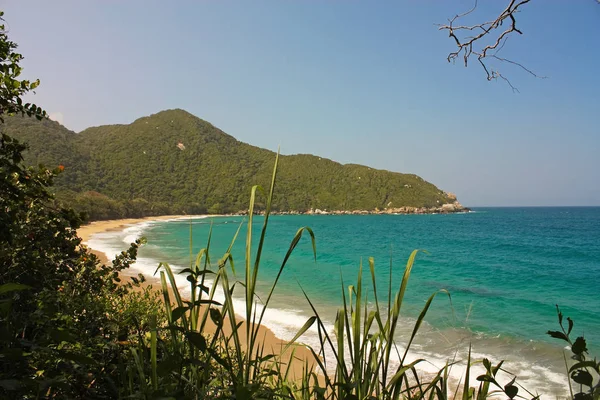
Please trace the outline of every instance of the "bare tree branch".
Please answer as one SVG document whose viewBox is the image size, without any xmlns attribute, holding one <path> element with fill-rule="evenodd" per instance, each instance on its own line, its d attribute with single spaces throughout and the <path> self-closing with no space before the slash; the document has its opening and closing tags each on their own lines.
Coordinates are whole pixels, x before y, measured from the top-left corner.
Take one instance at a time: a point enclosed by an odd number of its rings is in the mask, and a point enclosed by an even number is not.
<svg viewBox="0 0 600 400">
<path fill-rule="evenodd" d="M 447 30 L 450 38 L 455 41 L 458 49 L 448 54 L 447 61 L 454 62 L 461 57 L 466 67 L 471 57 L 475 57 L 484 70 L 489 81 L 499 78 L 507 82 L 513 91 L 519 92 L 507 78 L 488 64 L 488 60 L 492 59 L 517 66 L 534 77 L 543 78 L 521 64 L 512 60 L 497 55 L 503 49 L 508 39 L 516 33 L 521 35 L 522 31 L 517 28 L 515 15 L 519 12 L 521 7 L 532 0 L 508 0 L 508 5 L 495 19 L 487 22 L 471 25 L 454 25 L 460 20 L 472 14 L 476 9 L 478 4 L 476 0 L 473 8 L 448 20 L 448 24 L 443 25 L 439 24 L 439 30 Z M 509 24 L 505 30 L 501 28 Z M 467 36 L 474 32 L 474 36 Z"/>
</svg>

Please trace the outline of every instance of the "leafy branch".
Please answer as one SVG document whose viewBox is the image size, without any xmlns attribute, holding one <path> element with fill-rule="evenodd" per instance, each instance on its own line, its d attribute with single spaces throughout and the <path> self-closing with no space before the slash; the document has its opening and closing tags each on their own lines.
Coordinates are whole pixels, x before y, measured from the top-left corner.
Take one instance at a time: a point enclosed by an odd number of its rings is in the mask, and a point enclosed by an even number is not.
<svg viewBox="0 0 600 400">
<path fill-rule="evenodd" d="M 0 11 L 0 122 L 4 122 L 3 117 L 5 115 L 19 114 L 33 116 L 39 119 L 47 117 L 46 112 L 40 107 L 31 103 L 24 103 L 21 98 L 25 94 L 36 89 L 40 83 L 39 79 L 34 81 L 22 80 L 18 79 L 22 71 L 22 67 L 18 64 L 24 59 L 22 55 L 13 51 L 17 48 L 17 44 L 8 39 L 7 32 L 3 17 L 5 12 Z"/>
<path fill-rule="evenodd" d="M 600 363 L 595 358 L 592 360 L 585 358 L 588 353 L 586 340 L 583 336 L 579 336 L 573 341 L 570 336 L 573 329 L 574 324 L 571 318 L 567 317 L 568 325 L 567 329 L 563 324 L 563 315 L 558 306 L 556 306 L 559 324 L 561 329 L 560 331 L 548 331 L 547 334 L 554 338 L 567 342 L 570 347 L 572 354 L 571 358 L 575 362 L 567 369 L 571 379 L 579 388 L 579 392 L 573 395 L 573 385 L 569 381 L 569 386 L 571 397 L 577 400 L 597 400 L 600 396 Z"/>
</svg>

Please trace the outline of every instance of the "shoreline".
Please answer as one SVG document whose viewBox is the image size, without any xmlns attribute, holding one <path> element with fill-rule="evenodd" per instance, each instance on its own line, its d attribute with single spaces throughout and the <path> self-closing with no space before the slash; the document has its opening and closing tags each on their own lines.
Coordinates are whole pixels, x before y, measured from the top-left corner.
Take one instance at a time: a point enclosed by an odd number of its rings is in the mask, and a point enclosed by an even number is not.
<svg viewBox="0 0 600 400">
<path fill-rule="evenodd" d="M 227 216 L 232 215 L 167 215 L 167 216 L 112 220 L 92 222 L 78 230 L 78 234 L 85 243 L 96 233 L 121 231 L 137 224 L 153 221 L 182 220 L 193 218 L 203 218 Z M 538 367 L 523 366 L 523 360 L 508 357 L 509 362 L 515 365 L 519 374 L 525 374 L 525 378 L 535 380 L 542 379 L 547 382 L 558 382 L 559 377 L 553 374 L 554 370 L 548 369 L 548 374 L 543 371 L 537 371 L 533 374 L 529 375 L 533 369 Z M 273 354 L 280 354 L 287 341 L 277 337 L 273 330 L 262 324 L 259 336 L 265 344 L 265 349 L 270 349 Z M 308 349 L 302 346 L 296 346 L 295 358 L 301 359 L 294 363 L 292 375 L 299 377 L 302 369 L 304 360 L 315 360 Z M 437 365 L 446 357 L 445 353 L 438 353 L 430 349 L 417 349 L 416 353 L 411 351 L 411 360 L 415 357 L 424 358 L 420 355 L 424 353 L 428 360 L 439 358 Z M 486 342 L 481 342 L 477 355 L 482 358 L 487 357 L 493 359 L 500 359 L 497 352 L 487 353 Z M 159 290 L 160 286 L 159 280 L 156 276 L 146 275 L 148 283 Z M 124 279 L 138 275 L 134 265 L 132 270 L 126 270 L 121 273 Z M 89 248 L 93 253 L 103 257 L 103 262 L 111 262 L 105 254 L 95 249 Z M 460 376 L 452 376 L 451 379 L 453 388 L 460 379 Z M 423 365 L 420 370 L 425 373 L 431 372 L 428 365 Z M 555 392 L 551 389 L 547 392 L 541 392 L 544 394 L 560 395 L 564 393 Z M 539 390 L 542 386 L 534 385 L 526 385 L 529 389 Z M 317 370 L 320 382 L 323 378 Z M 288 358 L 284 357 L 281 361 L 286 362 Z M 207 332 L 210 333 L 212 327 L 208 327 Z M 244 321 L 240 316 L 239 321 Z M 286 353 L 289 357 L 290 351 Z M 125 242 L 122 247 L 126 247 Z"/>
<path fill-rule="evenodd" d="M 162 221 L 172 219 L 179 219 L 186 218 L 189 216 L 173 215 L 164 215 L 166 216 L 161 216 L 137 218 L 131 218 L 107 220 L 94 221 L 82 226 L 77 229 L 77 235 L 82 240 L 81 244 L 85 245 L 93 254 L 95 254 L 102 263 L 107 263 L 111 261 L 108 255 L 101 251 L 88 246 L 88 241 L 92 235 L 105 232 L 120 231 L 128 226 L 144 222 L 155 221 Z M 199 215 L 191 217 L 204 217 L 203 215 Z"/>
<path fill-rule="evenodd" d="M 224 216 L 222 215 L 166 215 L 161 216 L 138 218 L 131 218 L 111 220 L 95 221 L 80 227 L 77 231 L 77 236 L 81 238 L 81 243 L 104 264 L 110 263 L 112 255 L 107 254 L 102 251 L 93 248 L 88 245 L 90 238 L 96 234 L 108 232 L 122 231 L 126 228 L 143 222 L 177 220 L 183 220 L 193 218 L 206 218 Z M 313 366 L 315 366 L 313 354 L 307 348 L 301 345 L 290 347 L 285 354 L 281 354 L 288 341 L 277 337 L 273 331 L 262 324 L 259 328 L 259 337 L 264 346 L 266 352 L 268 348 L 272 354 L 282 355 L 281 361 L 288 364 L 293 349 L 295 349 L 294 358 L 296 359 L 290 371 L 291 375 L 298 378 L 302 376 L 302 369 L 306 360 Z M 158 276 L 144 274 L 146 281 L 145 285 L 149 286 L 154 290 L 160 290 L 161 284 Z M 121 277 L 126 281 L 138 276 L 138 271 L 132 270 L 125 270 L 120 272 Z M 207 325 L 206 330 L 209 334 L 214 332 L 215 327 L 210 321 Z M 232 331 L 227 321 L 223 327 L 223 331 L 228 334 Z M 244 341 L 245 335 L 241 335 L 241 340 Z M 240 319 L 245 321 L 240 315 Z M 319 377 L 320 373 L 316 371 Z"/>
<path fill-rule="evenodd" d="M 312 209 L 305 211 L 292 210 L 290 211 L 271 211 L 271 215 L 332 215 L 336 216 L 345 215 L 424 215 L 447 214 L 461 214 L 473 212 L 472 208 L 465 207 L 458 203 L 444 204 L 438 207 L 417 207 L 405 206 L 397 208 L 391 208 L 368 210 L 359 209 L 353 210 L 342 210 Z M 226 214 L 228 216 L 243 216 L 248 215 L 248 212 L 241 212 Z M 254 215 L 264 215 L 264 210 L 254 211 Z"/>
</svg>

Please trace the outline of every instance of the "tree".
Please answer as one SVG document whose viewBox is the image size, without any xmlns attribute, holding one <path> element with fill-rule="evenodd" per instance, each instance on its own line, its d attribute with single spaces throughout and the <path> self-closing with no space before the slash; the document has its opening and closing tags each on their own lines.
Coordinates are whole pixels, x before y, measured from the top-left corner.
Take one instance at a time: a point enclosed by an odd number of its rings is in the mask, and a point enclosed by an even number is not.
<svg viewBox="0 0 600 400">
<path fill-rule="evenodd" d="M 118 398 L 120 393 L 115 383 L 124 377 L 129 358 L 128 347 L 120 343 L 134 334 L 143 336 L 148 331 L 147 316 L 156 314 L 159 303 L 148 290 L 141 294 L 131 292 L 132 283 L 123 286 L 118 273 L 135 261 L 139 240 L 108 265 L 104 265 L 82 245 L 76 231 L 82 219 L 74 211 L 57 204 L 49 190 L 56 176 L 64 170 L 62 164 L 51 170 L 41 166 L 36 168 L 23 166 L 23 152 L 27 146 L 3 133 L 0 142 L 0 398 Z M 37 105 L 23 103 L 20 97 L 37 87 L 40 81 L 19 80 L 22 56 L 14 52 L 17 45 L 8 39 L 4 26 L 0 24 L 0 124 L 6 115 L 17 114 L 44 118 L 47 114 Z"/>
<path fill-rule="evenodd" d="M 5 12 L 0 11 L 0 121 L 3 121 L 3 115 L 19 114 L 37 117 L 39 119 L 46 117 L 46 112 L 40 107 L 31 103 L 23 103 L 21 97 L 27 93 L 36 89 L 39 85 L 40 81 L 19 80 L 22 70 L 19 64 L 22 60 L 23 56 L 15 51 L 17 47 L 15 43 L 8 39 L 3 17 Z"/>
</svg>

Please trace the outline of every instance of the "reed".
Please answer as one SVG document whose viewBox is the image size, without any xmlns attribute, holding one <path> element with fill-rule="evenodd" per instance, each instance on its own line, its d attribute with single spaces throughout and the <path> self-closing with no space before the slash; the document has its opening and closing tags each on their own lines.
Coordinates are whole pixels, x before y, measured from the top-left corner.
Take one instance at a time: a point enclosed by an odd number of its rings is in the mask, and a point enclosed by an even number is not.
<svg viewBox="0 0 600 400">
<path fill-rule="evenodd" d="M 341 276 L 342 304 L 337 313 L 332 332 L 327 326 L 317 307 L 299 286 L 313 314 L 280 353 L 275 353 L 266 348 L 260 336 L 260 328 L 280 278 L 290 257 L 304 235 L 309 236 L 316 263 L 316 242 L 314 232 L 308 227 L 301 227 L 293 237 L 276 275 L 266 292 L 258 296 L 257 286 L 277 176 L 278 156 L 276 157 L 269 191 L 257 186 L 252 187 L 246 225 L 244 261 L 241 280 L 233 280 L 237 267 L 231 250 L 243 227 L 241 223 L 228 248 L 215 264 L 210 260 L 212 227 L 206 244 L 194 257 L 190 250 L 190 266 L 178 273 L 186 274 L 189 285 L 189 299 L 185 300 L 179 291 L 173 270 L 167 262 L 158 265 L 167 323 L 161 327 L 153 320 L 149 337 L 132 350 L 132 365 L 128 379 L 130 388 L 137 388 L 131 394 L 145 398 L 168 396 L 192 398 L 231 398 L 242 399 L 265 398 L 314 399 L 447 399 L 480 400 L 502 393 L 511 399 L 521 396 L 514 379 L 502 386 L 497 380 L 498 371 L 503 371 L 501 362 L 494 366 L 487 360 L 472 360 L 470 348 L 462 382 L 450 382 L 450 372 L 456 362 L 448 362 L 435 374 L 423 375 L 418 366 L 427 360 L 419 359 L 408 362 L 408 354 L 431 305 L 439 294 L 452 298 L 445 289 L 431 294 L 406 337 L 402 337 L 399 328 L 407 320 L 401 318 L 405 294 L 419 250 L 412 251 L 405 266 L 399 288 L 392 287 L 392 264 L 383 297 L 377 285 L 374 259 L 369 257 L 367 275 L 361 263 L 355 283 L 346 286 Z M 254 248 L 253 223 L 257 198 L 261 193 L 265 198 L 264 220 Z M 309 329 L 317 330 L 319 346 L 307 346 L 299 342 Z M 477 377 L 478 387 L 471 387 L 471 367 L 476 364 L 483 364 L 486 373 Z M 298 346 L 307 347 L 313 357 L 313 362 L 295 357 Z M 235 309 L 234 295 L 241 291 L 245 308 Z M 295 362 L 303 371 L 298 378 L 290 373 Z M 208 323 L 215 325 L 209 334 Z M 190 226 L 190 249 L 193 245 Z M 223 300 L 217 301 L 219 291 Z M 537 398 L 528 392 L 528 397 Z"/>
</svg>

